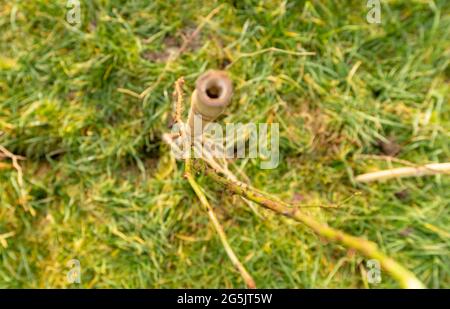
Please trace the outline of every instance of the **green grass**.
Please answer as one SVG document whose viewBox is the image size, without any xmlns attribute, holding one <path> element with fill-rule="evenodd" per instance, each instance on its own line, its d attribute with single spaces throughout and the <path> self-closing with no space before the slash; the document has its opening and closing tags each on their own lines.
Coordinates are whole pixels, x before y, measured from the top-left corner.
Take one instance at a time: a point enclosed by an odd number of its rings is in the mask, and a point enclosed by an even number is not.
<svg viewBox="0 0 450 309">
<path fill-rule="evenodd" d="M 261 170 L 256 159 L 236 161 L 255 186 L 286 200 L 300 200 L 306 203 L 337 203 L 360 191 L 338 209 L 309 208 L 307 212 L 332 226 L 376 242 L 383 250 L 413 272 L 429 287 L 450 288 L 450 177 L 441 175 L 360 185 L 353 181 L 356 174 L 390 167 L 386 162 L 365 158 L 360 154 L 381 154 L 376 141 L 393 138 L 402 148 L 396 157 L 419 164 L 450 161 L 450 124 L 449 101 L 450 87 L 450 3 L 446 1 L 382 1 L 381 25 L 366 23 L 366 1 L 105 1 L 81 1 L 82 25 L 78 31 L 65 23 L 66 1 L 0 1 L 0 145 L 27 159 L 21 162 L 28 202 L 36 213 L 33 217 L 21 203 L 17 174 L 7 158 L 0 161 L 0 236 L 12 232 L 0 247 L 0 287 L 98 287 L 198 288 L 244 287 L 242 279 L 230 263 L 209 220 L 183 176 L 183 163 L 174 161 L 161 138 L 171 119 L 173 82 L 184 75 L 188 94 L 192 91 L 196 77 L 209 68 L 228 69 L 236 87 L 233 102 L 222 120 L 228 122 L 280 122 L 280 165 L 275 170 Z M 340 246 L 325 242 L 301 225 L 262 210 L 256 215 L 246 204 L 203 177 L 199 177 L 235 250 L 260 288 L 364 287 L 361 270 L 367 259 Z M 221 3 L 221 8 L 204 27 L 188 50 L 167 67 L 168 48 L 173 50 Z M 80 285 L 66 283 L 67 261 L 75 258 L 81 262 L 82 281 Z M 312 57 L 279 52 L 254 53 L 272 47 L 287 51 L 311 51 Z M 151 85 L 154 89 L 142 100 L 123 92 L 124 88 L 139 94 Z M 398 287 L 388 275 L 382 272 L 382 283 L 371 287 Z"/>
</svg>

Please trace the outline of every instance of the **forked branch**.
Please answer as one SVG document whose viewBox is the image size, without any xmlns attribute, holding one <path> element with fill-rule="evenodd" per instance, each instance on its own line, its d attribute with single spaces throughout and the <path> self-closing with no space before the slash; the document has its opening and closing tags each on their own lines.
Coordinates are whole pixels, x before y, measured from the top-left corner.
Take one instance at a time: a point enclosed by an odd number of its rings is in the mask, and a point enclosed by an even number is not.
<svg viewBox="0 0 450 309">
<path fill-rule="evenodd" d="M 221 176 L 211 169 L 207 168 L 205 173 L 214 180 L 236 194 L 243 196 L 276 213 L 288 217 L 306 225 L 307 227 L 311 228 L 314 232 L 330 241 L 336 242 L 341 244 L 348 248 L 353 249 L 372 259 L 378 260 L 382 268 L 398 281 L 403 288 L 424 288 L 423 283 L 416 278 L 415 275 L 398 263 L 380 251 L 376 244 L 361 238 L 350 235 L 330 227 L 305 214 L 300 210 L 284 202 L 273 199 L 266 194 L 247 185 L 242 183 L 238 183 Z"/>
</svg>

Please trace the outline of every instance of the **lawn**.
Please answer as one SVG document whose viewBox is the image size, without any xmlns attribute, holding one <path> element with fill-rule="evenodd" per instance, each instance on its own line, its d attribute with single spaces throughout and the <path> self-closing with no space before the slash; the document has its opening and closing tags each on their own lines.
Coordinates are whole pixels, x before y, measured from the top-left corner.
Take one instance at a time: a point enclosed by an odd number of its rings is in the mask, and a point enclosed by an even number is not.
<svg viewBox="0 0 450 309">
<path fill-rule="evenodd" d="M 445 0 L 381 1 L 381 24 L 367 22 L 367 1 L 237 1 L 105 0 L 81 1 L 79 25 L 69 25 L 67 0 L 53 1 L 0 0 L 0 144 L 4 150 L 0 158 L 0 288 L 239 288 L 246 287 L 238 271 L 233 267 L 206 213 L 184 176 L 184 162 L 175 159 L 161 136 L 171 130 L 174 82 L 184 76 L 186 97 L 194 90 L 196 78 L 209 69 L 227 70 L 234 83 L 234 96 L 220 123 L 280 123 L 280 162 L 276 169 L 261 170 L 259 158 L 230 160 L 229 166 L 238 178 L 283 200 L 300 206 L 332 205 L 336 207 L 305 207 L 303 211 L 326 225 L 375 242 L 381 250 L 415 274 L 429 288 L 450 288 L 450 177 L 444 174 L 361 184 L 354 180 L 358 174 L 400 166 L 450 161 L 450 2 Z M 367 257 L 322 238 L 303 225 L 241 200 L 201 173 L 195 177 L 211 203 L 235 253 L 253 277 L 258 288 L 396 288 L 399 284 L 382 270 L 380 284 L 367 283 Z M 74 258 L 80 262 L 81 283 L 69 283 L 66 275 Z"/>
</svg>

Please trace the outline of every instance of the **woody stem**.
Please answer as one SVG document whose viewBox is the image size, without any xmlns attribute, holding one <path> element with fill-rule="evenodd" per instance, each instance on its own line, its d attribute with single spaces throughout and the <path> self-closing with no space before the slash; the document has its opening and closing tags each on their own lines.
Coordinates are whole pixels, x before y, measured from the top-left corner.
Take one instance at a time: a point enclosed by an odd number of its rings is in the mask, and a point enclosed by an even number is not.
<svg viewBox="0 0 450 309">
<path fill-rule="evenodd" d="M 289 204 L 274 199 L 267 194 L 253 188 L 245 184 L 236 182 L 223 177 L 219 175 L 214 171 L 208 168 L 206 172 L 207 175 L 233 192 L 255 202 L 264 207 L 278 214 L 288 217 L 305 225 L 311 229 L 317 234 L 330 241 L 337 242 L 348 248 L 354 249 L 369 258 L 378 260 L 382 268 L 398 281 L 401 287 L 406 288 L 424 288 L 423 283 L 416 278 L 414 274 L 392 259 L 379 250 L 376 244 L 359 237 L 352 236 L 341 231 L 330 227 L 320 222 Z"/>
</svg>

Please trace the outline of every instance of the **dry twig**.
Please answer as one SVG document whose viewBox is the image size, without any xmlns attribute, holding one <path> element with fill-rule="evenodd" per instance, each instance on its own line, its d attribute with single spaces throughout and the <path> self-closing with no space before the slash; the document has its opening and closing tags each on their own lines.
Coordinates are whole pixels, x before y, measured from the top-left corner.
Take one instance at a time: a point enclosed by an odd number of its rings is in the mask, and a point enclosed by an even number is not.
<svg viewBox="0 0 450 309">
<path fill-rule="evenodd" d="M 180 77 L 175 83 L 175 89 L 173 94 L 175 99 L 174 118 L 175 122 L 181 124 L 182 122 L 182 117 L 184 98 L 184 94 L 182 88 L 185 82 L 183 77 Z"/>
<path fill-rule="evenodd" d="M 369 173 L 359 175 L 354 179 L 358 182 L 368 182 L 384 180 L 395 178 L 399 178 L 406 177 L 431 175 L 440 174 L 446 174 L 450 173 L 450 162 L 448 163 L 436 163 L 428 164 L 423 166 L 409 167 L 404 167 L 396 168 L 385 170 Z"/>
<path fill-rule="evenodd" d="M 201 203 L 207 212 L 219 237 L 226 252 L 233 264 L 238 270 L 243 278 L 248 288 L 256 288 L 255 282 L 251 276 L 243 265 L 239 260 L 235 254 L 233 250 L 229 244 L 225 233 L 216 216 L 213 210 L 206 197 L 202 191 L 200 187 L 193 177 L 191 171 L 191 159 L 186 159 L 185 164 L 185 177 L 188 181 L 199 199 Z"/>
<path fill-rule="evenodd" d="M 19 163 L 17 162 L 20 160 L 25 160 L 25 158 L 21 156 L 12 153 L 0 144 L 0 151 L 3 157 L 6 157 L 12 160 L 12 164 L 15 169 L 16 169 L 17 173 L 17 182 L 19 189 L 19 193 L 20 199 L 19 203 L 24 206 L 24 208 L 28 211 L 34 216 L 35 214 L 35 210 L 27 204 L 27 196 L 24 184 L 23 177 L 23 171 Z"/>
</svg>

